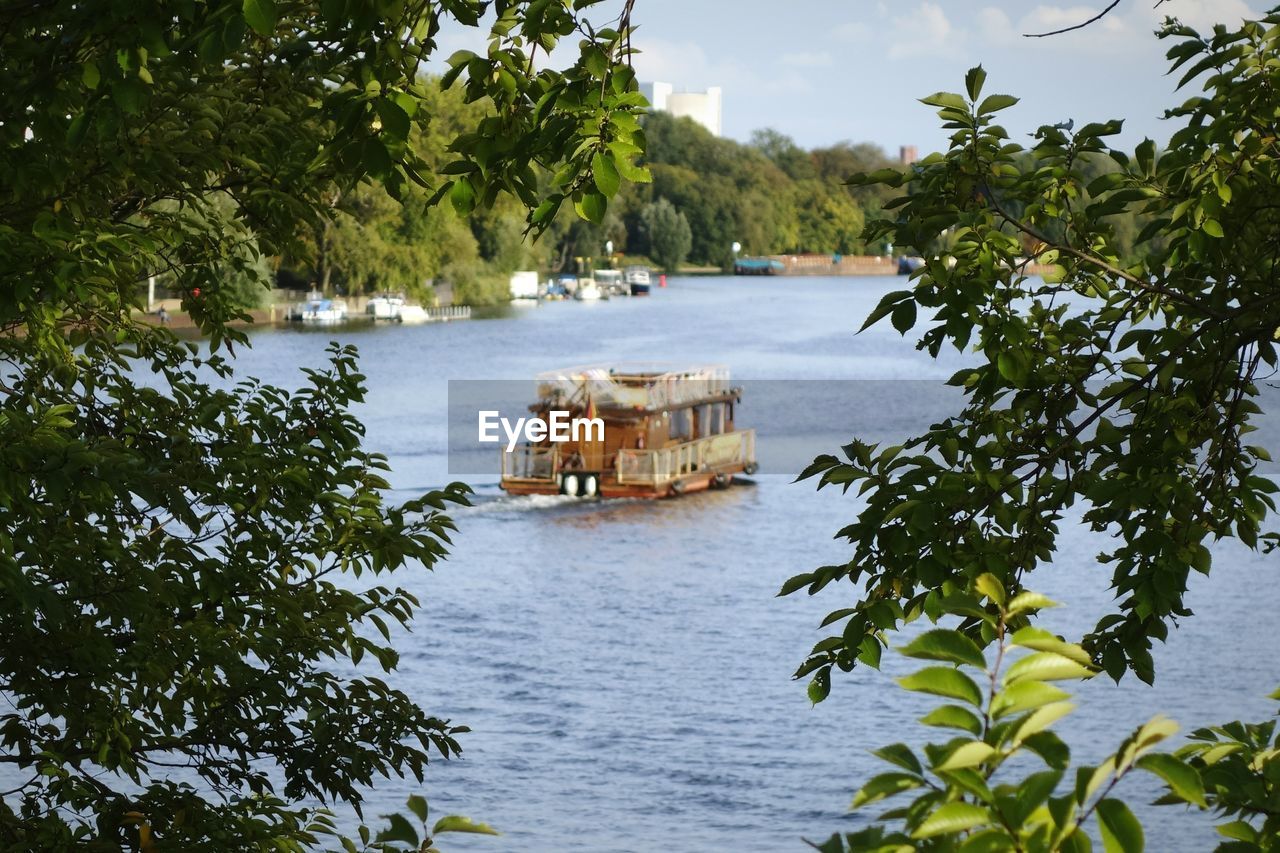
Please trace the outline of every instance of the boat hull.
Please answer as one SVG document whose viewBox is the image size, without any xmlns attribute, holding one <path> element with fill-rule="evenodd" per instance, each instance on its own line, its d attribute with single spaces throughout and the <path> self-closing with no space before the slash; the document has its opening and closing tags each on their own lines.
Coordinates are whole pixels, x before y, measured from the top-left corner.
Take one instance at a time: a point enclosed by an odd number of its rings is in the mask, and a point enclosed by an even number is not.
<svg viewBox="0 0 1280 853">
<path fill-rule="evenodd" d="M 634 282 L 630 284 L 630 294 L 633 296 L 646 296 L 650 294 L 650 284 L 634 283 Z"/>
<path fill-rule="evenodd" d="M 745 470 L 741 464 L 713 470 L 703 471 L 674 480 L 658 484 L 638 483 L 620 483 L 607 474 L 599 475 L 594 472 L 581 472 L 601 476 L 598 493 L 591 496 L 606 499 L 628 498 L 652 500 L 677 497 L 715 488 L 726 488 L 731 484 L 734 475 Z M 524 480 L 513 478 L 504 478 L 499 486 L 510 495 L 558 495 L 563 493 L 560 487 L 554 482 L 546 480 Z"/>
</svg>

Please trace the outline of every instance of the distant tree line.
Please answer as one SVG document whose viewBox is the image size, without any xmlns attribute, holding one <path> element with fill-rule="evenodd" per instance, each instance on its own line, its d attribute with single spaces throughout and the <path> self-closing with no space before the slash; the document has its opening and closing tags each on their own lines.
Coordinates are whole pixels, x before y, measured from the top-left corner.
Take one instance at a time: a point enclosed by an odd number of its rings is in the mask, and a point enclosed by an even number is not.
<svg viewBox="0 0 1280 853">
<path fill-rule="evenodd" d="M 662 269 L 674 269 L 684 263 L 728 268 L 733 259 L 732 244 L 738 241 L 746 254 L 811 252 L 880 253 L 887 249 L 883 240 L 867 245 L 860 236 L 865 221 L 879 216 L 886 194 L 876 189 L 845 187 L 846 176 L 895 165 L 877 145 L 841 143 L 807 152 L 777 130 L 757 131 L 749 145 L 715 137 L 693 121 L 654 112 L 644 123 L 653 183 L 623 183 L 602 222 L 592 223 L 563 210 L 539 241 L 526 236 L 525 210 L 513 199 L 499 199 L 493 207 L 463 216 L 449 206 L 426 206 L 427 192 L 409 184 L 403 190 L 403 203 L 393 200 L 380 185 L 360 184 L 330 199 L 330 215 L 304 240 L 280 254 L 276 279 L 284 286 L 304 289 L 314 286 L 331 293 L 366 294 L 392 289 L 430 301 L 434 282 L 449 281 L 455 301 L 481 305 L 506 299 L 508 274 L 521 268 L 574 272 L 586 264 L 602 265 L 610 240 L 615 252 L 647 258 Z M 414 128 L 416 150 L 436 168 L 452 159 L 447 146 L 461 127 L 480 121 L 488 106 L 464 101 L 457 89 L 433 91 L 433 122 L 425 129 Z M 251 302 L 252 288 L 241 288 Z"/>
<path fill-rule="evenodd" d="M 515 198 L 499 198 L 491 208 L 462 213 L 448 205 L 427 205 L 428 191 L 407 183 L 396 202 L 379 184 L 361 183 L 331 196 L 328 216 L 303 240 L 279 253 L 275 280 L 282 286 L 351 295 L 400 290 L 428 302 L 435 298 L 434 283 L 449 282 L 455 303 L 488 304 L 506 300 L 510 273 L 519 269 L 575 272 L 604 265 L 608 242 L 616 253 L 642 258 L 669 272 L 685 264 L 729 269 L 737 242 L 743 255 L 815 253 L 884 255 L 893 249 L 885 237 L 863 237 L 864 224 L 886 217 L 884 203 L 892 196 L 880 185 L 846 185 L 849 175 L 907 169 L 876 144 L 843 142 L 807 151 L 778 130 L 756 130 L 748 144 L 716 137 L 694 121 L 658 112 L 647 115 L 644 126 L 651 183 L 622 182 L 601 222 L 591 222 L 563 209 L 536 242 L 527 233 L 526 211 Z M 413 127 L 414 147 L 433 168 L 441 168 L 453 160 L 448 145 L 461 128 L 482 120 L 491 109 L 487 102 L 467 103 L 459 90 L 429 86 L 434 120 L 425 128 Z M 272 276 L 262 266 L 239 272 L 237 291 L 250 306 L 264 294 Z M 1120 247 L 1128 253 L 1140 229 L 1135 217 L 1125 213 L 1114 223 Z M 1108 158 L 1082 158 L 1081 168 L 1096 177 L 1119 167 Z M 947 251 L 953 236 L 942 232 L 932 244 L 935 251 Z"/>
</svg>

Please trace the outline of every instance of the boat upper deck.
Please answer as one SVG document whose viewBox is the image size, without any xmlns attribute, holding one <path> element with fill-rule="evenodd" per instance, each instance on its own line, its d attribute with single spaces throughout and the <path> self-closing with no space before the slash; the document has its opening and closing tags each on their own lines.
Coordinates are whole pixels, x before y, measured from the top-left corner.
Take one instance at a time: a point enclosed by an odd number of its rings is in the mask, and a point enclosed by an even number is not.
<svg viewBox="0 0 1280 853">
<path fill-rule="evenodd" d="M 693 404 L 731 394 L 728 367 L 719 365 L 683 366 L 667 364 L 638 362 L 607 365 L 587 365 L 545 372 L 536 377 L 539 398 L 546 402 L 558 400 L 584 402 L 589 399 L 596 407 L 654 411 Z"/>
</svg>

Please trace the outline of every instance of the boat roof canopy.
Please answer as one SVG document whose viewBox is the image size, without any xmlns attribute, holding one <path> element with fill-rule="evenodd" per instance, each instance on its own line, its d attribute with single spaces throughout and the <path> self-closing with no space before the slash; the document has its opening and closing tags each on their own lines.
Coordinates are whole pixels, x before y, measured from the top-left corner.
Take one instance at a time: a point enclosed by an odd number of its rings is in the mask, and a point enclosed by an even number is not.
<svg viewBox="0 0 1280 853">
<path fill-rule="evenodd" d="M 536 376 L 539 398 L 590 399 L 600 406 L 634 409 L 657 409 L 689 404 L 730 392 L 728 367 L 721 365 L 684 365 L 656 362 L 622 362 L 605 365 L 586 365 L 545 372 Z"/>
</svg>

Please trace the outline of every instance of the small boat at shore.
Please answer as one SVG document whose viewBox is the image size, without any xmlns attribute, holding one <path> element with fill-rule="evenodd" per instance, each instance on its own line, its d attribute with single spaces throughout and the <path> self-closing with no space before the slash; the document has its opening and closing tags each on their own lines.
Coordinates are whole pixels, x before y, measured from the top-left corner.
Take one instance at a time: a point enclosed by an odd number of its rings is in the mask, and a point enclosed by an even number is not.
<svg viewBox="0 0 1280 853">
<path fill-rule="evenodd" d="M 539 436 L 502 453 L 501 488 L 513 495 L 537 494 L 611 498 L 664 498 L 708 489 L 727 488 L 736 474 L 756 472 L 755 431 L 735 429 L 735 414 L 743 389 L 731 386 L 727 368 L 716 366 L 675 367 L 649 364 L 622 364 L 610 366 L 584 366 L 548 372 L 537 376 L 537 401 L 529 407 L 535 429 L 525 428 L 525 436 Z"/>
<path fill-rule="evenodd" d="M 624 280 L 622 270 L 597 270 L 594 277 L 597 284 L 606 295 L 613 296 L 631 295 Z"/>
<path fill-rule="evenodd" d="M 641 265 L 629 265 L 624 270 L 624 279 L 632 296 L 649 295 L 651 286 L 651 271 L 649 267 Z"/>
<path fill-rule="evenodd" d="M 759 257 L 743 257 L 735 260 L 733 269 L 734 275 L 780 275 L 785 273 L 786 268 L 783 262 L 775 258 Z"/>
<path fill-rule="evenodd" d="M 323 297 L 318 291 L 313 291 L 305 302 L 292 306 L 287 315 L 288 319 L 310 324 L 332 324 L 345 322 L 348 314 L 346 302 Z"/>
<path fill-rule="evenodd" d="M 385 293 L 376 295 L 368 299 L 365 306 L 365 313 L 376 320 L 395 320 L 400 319 L 400 314 L 406 303 L 405 298 L 399 293 Z"/>
<path fill-rule="evenodd" d="M 595 301 L 605 297 L 604 293 L 597 283 L 592 278 L 579 279 L 578 286 L 574 292 L 574 298 L 579 301 Z"/>
</svg>

